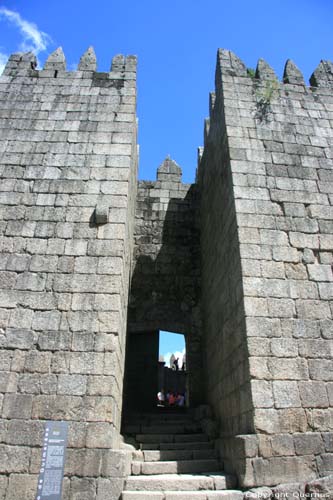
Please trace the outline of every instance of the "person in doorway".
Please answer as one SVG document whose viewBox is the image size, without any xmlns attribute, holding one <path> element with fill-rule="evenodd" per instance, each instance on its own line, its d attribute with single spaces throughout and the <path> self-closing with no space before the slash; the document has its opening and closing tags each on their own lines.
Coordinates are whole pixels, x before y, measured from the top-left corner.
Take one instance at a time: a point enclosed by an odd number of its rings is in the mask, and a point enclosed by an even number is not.
<svg viewBox="0 0 333 500">
<path fill-rule="evenodd" d="M 176 401 L 177 406 L 183 407 L 185 403 L 185 396 L 183 394 L 179 393 L 177 396 L 177 403 Z"/>
<path fill-rule="evenodd" d="M 169 406 L 175 406 L 176 400 L 175 394 L 172 391 L 169 396 Z"/>
<path fill-rule="evenodd" d="M 165 399 L 165 405 L 168 406 L 170 405 L 169 401 L 171 393 L 171 392 L 170 388 L 167 392 Z"/>
<path fill-rule="evenodd" d="M 160 405 L 164 406 L 165 404 L 165 397 L 164 390 L 162 389 L 158 392 L 157 397 L 159 406 Z"/>
</svg>

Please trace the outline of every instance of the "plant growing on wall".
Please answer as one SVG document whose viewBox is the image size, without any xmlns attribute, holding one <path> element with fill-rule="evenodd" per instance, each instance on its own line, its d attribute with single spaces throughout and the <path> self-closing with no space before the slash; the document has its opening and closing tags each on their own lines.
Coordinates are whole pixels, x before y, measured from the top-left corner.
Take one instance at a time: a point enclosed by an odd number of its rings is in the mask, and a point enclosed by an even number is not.
<svg viewBox="0 0 333 500">
<path fill-rule="evenodd" d="M 264 84 L 265 85 L 261 85 L 257 88 L 255 93 L 257 106 L 256 117 L 261 121 L 267 121 L 269 114 L 271 111 L 271 103 L 278 95 L 279 84 L 277 80 L 266 80 Z"/>
</svg>

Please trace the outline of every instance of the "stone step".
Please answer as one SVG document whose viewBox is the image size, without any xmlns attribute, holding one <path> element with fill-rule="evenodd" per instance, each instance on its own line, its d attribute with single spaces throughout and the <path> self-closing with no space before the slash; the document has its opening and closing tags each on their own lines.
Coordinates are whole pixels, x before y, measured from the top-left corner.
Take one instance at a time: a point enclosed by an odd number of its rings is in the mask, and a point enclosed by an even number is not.
<svg viewBox="0 0 333 500">
<path fill-rule="evenodd" d="M 143 460 L 148 462 L 159 461 L 181 460 L 204 459 L 213 459 L 217 458 L 217 454 L 216 450 L 212 449 L 202 449 L 204 450 L 197 449 L 192 450 L 148 450 L 141 452 Z"/>
<path fill-rule="evenodd" d="M 149 413 L 145 414 L 146 413 L 140 414 L 133 414 L 127 415 L 124 419 L 125 423 L 129 422 L 146 421 L 152 422 L 161 421 L 161 422 L 174 420 L 175 421 L 179 421 L 183 420 L 186 421 L 193 421 L 193 416 L 185 412 L 173 412 L 171 411 L 166 413 L 159 413 L 153 414 Z"/>
<path fill-rule="evenodd" d="M 194 441 L 193 442 L 189 441 L 190 442 L 180 442 L 174 443 L 170 442 L 162 443 L 140 443 L 140 450 L 196 450 L 211 449 L 214 447 L 214 443 L 209 441 L 200 442 Z"/>
<path fill-rule="evenodd" d="M 131 425 L 126 425 L 123 429 L 123 434 L 178 434 L 197 433 L 201 431 L 200 425 L 194 423 L 182 424 L 177 423 L 173 424 L 165 423 L 167 424 L 151 425 L 143 425 L 139 424 Z"/>
<path fill-rule="evenodd" d="M 190 434 L 136 434 L 136 441 L 140 443 L 161 443 L 194 442 L 192 441 L 199 442 L 208 442 L 208 436 L 202 433 L 192 433 Z"/>
<path fill-rule="evenodd" d="M 183 491 L 179 492 L 173 491 L 145 491 L 141 492 L 137 491 L 124 491 L 122 494 L 122 500 L 243 500 L 244 496 L 243 492 L 236 490 L 215 491 L 211 490 L 204 490 L 200 491 Z"/>
<path fill-rule="evenodd" d="M 165 461 L 137 462 L 132 462 L 132 474 L 137 475 L 143 474 L 144 475 L 171 474 L 201 473 L 214 471 L 219 469 L 220 467 L 219 461 L 215 459 L 208 459 L 204 460 L 185 460 Z"/>
<path fill-rule="evenodd" d="M 215 472 L 217 473 L 201 474 L 168 474 L 152 475 L 130 476 L 126 479 L 124 490 L 127 491 L 139 491 L 143 492 L 150 491 L 187 491 L 210 490 L 224 490 L 228 488 L 232 488 L 236 486 L 236 481 L 235 477 L 227 474 Z"/>
</svg>

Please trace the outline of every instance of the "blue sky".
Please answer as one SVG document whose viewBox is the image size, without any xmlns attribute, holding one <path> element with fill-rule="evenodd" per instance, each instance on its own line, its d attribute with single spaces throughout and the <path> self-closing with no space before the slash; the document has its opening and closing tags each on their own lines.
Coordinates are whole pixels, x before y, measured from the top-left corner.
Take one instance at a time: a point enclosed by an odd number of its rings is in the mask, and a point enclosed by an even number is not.
<svg viewBox="0 0 333 500">
<path fill-rule="evenodd" d="M 321 59 L 333 59 L 333 0 L 279 0 L 272 2 L 265 0 L 228 2 L 221 0 L 188 0 L 163 2 L 156 0 L 125 1 L 101 0 L 94 2 L 83 0 L 58 1 L 38 0 L 23 1 L 17 0 L 0 1 L 0 63 L 9 54 L 21 49 L 34 48 L 42 65 L 47 55 L 61 45 L 65 52 L 69 69 L 73 69 L 88 46 L 93 45 L 96 52 L 100 71 L 108 71 L 112 56 L 119 53 L 135 54 L 139 57 L 138 74 L 138 101 L 140 160 L 140 178 L 154 179 L 157 167 L 169 153 L 183 168 L 185 182 L 193 181 L 196 167 L 197 147 L 202 145 L 203 121 L 208 111 L 208 92 L 214 89 L 214 74 L 217 47 L 231 49 L 250 67 L 255 67 L 258 58 L 262 57 L 268 61 L 281 77 L 285 61 L 289 58 L 293 59 L 308 79 Z M 20 17 L 10 16 L 7 11 L 18 13 Z"/>
<path fill-rule="evenodd" d="M 185 340 L 184 335 L 172 333 L 173 332 L 160 331 L 159 346 L 159 355 L 163 355 L 165 363 L 169 366 L 169 361 L 172 354 L 179 358 L 179 367 L 182 368 L 182 359 L 185 352 Z"/>
</svg>

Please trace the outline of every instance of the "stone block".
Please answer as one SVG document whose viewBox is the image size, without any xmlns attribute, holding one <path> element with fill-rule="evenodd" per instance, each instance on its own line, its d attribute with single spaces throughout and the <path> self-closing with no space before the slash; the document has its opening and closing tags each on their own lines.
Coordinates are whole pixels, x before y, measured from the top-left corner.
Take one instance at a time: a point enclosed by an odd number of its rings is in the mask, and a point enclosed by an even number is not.
<svg viewBox="0 0 333 500">
<path fill-rule="evenodd" d="M 5 476 L 0 476 L 0 500 L 5 500 L 5 497 L 8 484 L 8 478 Z"/>
<path fill-rule="evenodd" d="M 318 264 L 308 264 L 307 267 L 310 279 L 316 281 L 333 281 L 333 277 L 332 270 L 330 265 Z"/>
<path fill-rule="evenodd" d="M 281 484 L 277 486 L 272 489 L 273 496 L 271 497 L 275 500 L 282 499 L 294 499 L 299 500 L 304 498 L 305 492 L 305 488 L 304 483 L 291 483 L 287 484 Z"/>
<path fill-rule="evenodd" d="M 322 433 L 323 442 L 324 442 L 325 451 L 328 452 L 332 452 L 333 450 L 333 433 L 331 432 L 324 432 L 326 433 Z"/>
<path fill-rule="evenodd" d="M 43 441 L 44 426 L 42 422 L 36 422 L 29 420 L 18 420 L 14 419 L 14 420 L 9 421 L 8 426 L 6 437 L 6 443 L 11 445 L 32 446 L 41 446 Z"/>
<path fill-rule="evenodd" d="M 80 374 L 103 375 L 104 371 L 104 353 L 97 353 L 92 352 L 88 353 L 71 353 L 70 365 L 71 373 L 76 374 Z"/>
<path fill-rule="evenodd" d="M 274 403 L 276 408 L 300 407 L 301 404 L 297 382 L 293 381 L 289 381 L 285 380 L 286 381 L 273 381 L 273 385 Z"/>
<path fill-rule="evenodd" d="M 114 478 L 110 479 L 100 478 L 97 481 L 97 495 L 96 500 L 117 500 L 119 499 L 124 487 L 124 478 Z M 144 492 L 144 495 L 146 495 L 147 500 L 150 500 L 149 492 Z M 124 500 L 127 499 L 125 495 L 130 492 L 123 492 L 122 496 L 123 496 Z M 159 500 L 159 498 L 152 497 L 151 500 Z"/>
<path fill-rule="evenodd" d="M 300 408 L 286 408 L 278 410 L 278 417 L 280 432 L 284 433 L 305 432 L 308 428 L 308 421 L 306 413 L 304 409 Z"/>
<path fill-rule="evenodd" d="M 308 276 L 307 273 L 306 268 L 303 264 L 297 263 L 299 264 L 290 263 L 289 264 L 285 264 L 285 268 L 286 278 L 290 279 L 301 280 L 306 280 Z"/>
<path fill-rule="evenodd" d="M 6 394 L 4 398 L 2 411 L 4 418 L 26 419 L 31 417 L 32 406 L 32 402 L 33 398 L 31 395 L 21 394 Z"/>
<path fill-rule="evenodd" d="M 296 309 L 297 313 L 300 318 L 309 319 L 320 319 L 331 318 L 331 314 L 328 303 L 323 301 L 315 300 L 296 300 Z"/>
<path fill-rule="evenodd" d="M 232 439 L 232 443 L 231 444 L 233 452 L 237 458 L 254 457 L 258 454 L 258 439 L 257 435 L 248 435 L 239 435 Z"/>
<path fill-rule="evenodd" d="M 24 349 L 24 350 L 32 348 L 36 341 L 36 335 L 31 330 L 27 330 L 22 328 L 18 329 L 14 328 L 11 328 L 6 330 L 6 346 L 9 348 L 20 349 Z"/>
<path fill-rule="evenodd" d="M 319 473 L 320 476 L 323 477 L 333 475 L 333 454 L 331 453 L 327 453 L 329 454 L 324 454 L 317 456 L 317 465 Z"/>
<path fill-rule="evenodd" d="M 276 410 L 272 409 L 256 409 L 254 416 L 254 422 L 255 428 L 257 433 L 263 433 L 272 434 L 280 432 L 280 427 L 279 416 Z"/>
<path fill-rule="evenodd" d="M 6 372 L 2 371 L 1 373 L 0 371 L 0 393 L 15 393 L 17 390 L 17 385 L 18 377 L 16 373 L 10 372 Z"/>
<path fill-rule="evenodd" d="M 288 317 L 286 318 L 294 317 L 295 313 L 295 305 L 293 300 L 287 299 L 277 299 L 269 298 L 267 301 L 268 311 L 268 315 L 272 317 L 278 317 L 283 318 Z"/>
<path fill-rule="evenodd" d="M 49 373 L 50 369 L 51 357 L 51 353 L 47 352 L 40 352 L 36 350 L 31 350 L 25 355 L 24 369 L 26 372 L 35 373 L 35 372 L 40 373 Z"/>
<path fill-rule="evenodd" d="M 21 328 L 25 328 L 29 329 L 31 326 L 31 324 L 33 316 L 33 311 L 28 309 L 25 309 L 17 307 L 16 309 L 12 311 L 10 316 L 9 325 L 10 327 L 18 329 Z"/>
<path fill-rule="evenodd" d="M 96 479 L 90 478 L 83 478 L 73 477 L 70 482 L 70 500 L 96 500 Z"/>
<path fill-rule="evenodd" d="M 333 354 L 333 342 L 329 340 L 305 339 L 307 340 L 300 340 L 298 344 L 299 344 L 299 352 L 300 356 L 308 358 L 331 358 Z"/>
<path fill-rule="evenodd" d="M 299 387 L 300 395 L 303 407 L 316 408 L 324 408 L 329 406 L 329 402 L 325 385 L 323 382 L 307 381 L 305 382 L 299 382 Z"/>
<path fill-rule="evenodd" d="M 59 375 L 58 380 L 58 386 L 57 390 L 58 394 L 70 395 L 81 396 L 85 394 L 86 392 L 87 381 L 85 376 L 77 375 L 68 375 L 62 374 L 64 375 Z"/>
<path fill-rule="evenodd" d="M 329 283 L 319 283 L 319 294 L 321 299 L 326 300 L 332 300 L 333 298 L 333 283 L 331 282 Z"/>
<path fill-rule="evenodd" d="M 71 336 L 68 332 L 60 331 L 43 331 L 39 333 L 38 340 L 38 346 L 40 350 L 56 351 L 59 350 L 70 350 L 71 342 Z"/>
<path fill-rule="evenodd" d="M 298 347 L 296 339 L 282 338 L 274 338 L 270 340 L 271 354 L 276 357 L 298 357 Z"/>
<path fill-rule="evenodd" d="M 306 493 L 310 494 L 314 497 L 323 496 L 327 498 L 332 494 L 333 488 L 333 473 L 332 475 L 320 479 L 316 479 L 307 483 L 305 489 Z"/>
<path fill-rule="evenodd" d="M 32 324 L 32 328 L 37 331 L 54 330 L 54 331 L 58 330 L 60 322 L 61 317 L 61 313 L 58 311 L 39 311 L 35 312 Z"/>
<path fill-rule="evenodd" d="M 331 360 L 313 359 L 309 359 L 308 363 L 309 367 L 309 371 L 311 379 L 316 380 L 329 381 L 333 381 L 333 368 Z"/>
<path fill-rule="evenodd" d="M 5 445 L 1 444 L 0 447 L 0 470 L 1 474 L 7 474 L 15 472 L 18 473 L 23 473 L 28 472 L 29 468 L 30 453 L 31 451 L 29 447 Z"/>
<path fill-rule="evenodd" d="M 266 487 L 261 487 L 257 488 L 253 488 L 250 490 L 245 492 L 244 495 L 244 500 L 249 500 L 270 499 L 272 494 L 272 490 L 270 488 Z"/>
<path fill-rule="evenodd" d="M 333 339 L 333 321 L 329 319 L 324 319 L 319 322 L 322 336 L 325 339 Z"/>
<path fill-rule="evenodd" d="M 316 455 L 324 452 L 324 445 L 322 437 L 320 433 L 310 432 L 312 433 L 308 433 L 294 434 L 293 439 L 294 439 L 295 449 L 297 455 L 312 455 L 312 454 Z"/>
<path fill-rule="evenodd" d="M 274 319 L 261 317 L 255 318 L 257 317 L 246 317 L 247 335 L 250 337 L 260 337 L 261 341 L 265 337 L 281 337 L 280 319 Z"/>
<path fill-rule="evenodd" d="M 273 400 L 272 387 L 271 382 L 262 380 L 252 380 L 251 383 L 252 398 L 253 404 L 255 408 L 269 408 L 273 406 Z"/>
<path fill-rule="evenodd" d="M 89 395 L 95 395 L 108 396 L 113 394 L 116 382 L 114 376 L 89 376 L 88 380 L 87 393 Z"/>
<path fill-rule="evenodd" d="M 99 422 L 97 423 L 89 423 L 87 427 L 87 433 L 86 444 L 87 448 L 105 448 L 109 449 L 113 447 L 114 435 L 114 429 L 113 425 L 107 422 Z"/>
<path fill-rule="evenodd" d="M 245 314 L 248 316 L 268 316 L 267 300 L 264 298 L 245 297 L 244 300 Z"/>
<path fill-rule="evenodd" d="M 305 360 L 301 358 L 270 358 L 268 361 L 268 366 L 272 375 L 273 379 L 288 380 L 309 380 L 309 373 L 307 364 Z"/>
<path fill-rule="evenodd" d="M 17 500 L 20 498 L 27 500 L 34 500 L 36 494 L 37 488 L 38 475 L 18 474 L 10 474 L 6 498 L 6 500 Z"/>
<path fill-rule="evenodd" d="M 311 458 L 305 457 L 273 457 L 265 460 L 261 458 L 253 459 L 253 467 L 256 480 L 256 486 L 262 485 L 273 486 L 279 483 L 288 482 L 299 482 L 314 479 L 316 475 L 315 467 Z"/>
<path fill-rule="evenodd" d="M 272 456 L 286 456 L 295 455 L 294 445 L 292 436 L 289 434 L 278 434 L 272 436 L 270 440 L 271 442 Z"/>
</svg>

